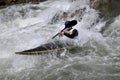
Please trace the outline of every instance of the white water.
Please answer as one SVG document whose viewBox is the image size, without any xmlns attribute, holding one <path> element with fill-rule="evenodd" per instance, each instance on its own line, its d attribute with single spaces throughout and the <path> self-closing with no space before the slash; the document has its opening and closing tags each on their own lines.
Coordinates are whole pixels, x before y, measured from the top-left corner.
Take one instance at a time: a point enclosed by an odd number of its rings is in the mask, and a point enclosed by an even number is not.
<svg viewBox="0 0 120 80">
<path fill-rule="evenodd" d="M 119 56 L 120 48 L 120 41 L 119 36 L 120 16 L 116 17 L 115 20 L 106 31 L 105 34 L 109 36 L 107 37 L 103 37 L 99 31 L 100 31 L 102 27 L 104 27 L 106 22 L 100 21 L 94 25 L 91 24 L 95 23 L 99 18 L 99 16 L 97 12 L 89 7 L 89 0 L 74 0 L 76 1 L 68 0 L 64 1 L 58 0 L 51 0 L 36 4 L 17 5 L 9 7 L 5 9 L 0 10 L 0 56 L 0 70 L 1 68 L 0 75 L 0 80 L 89 80 L 102 80 L 100 79 L 107 80 L 119 80 L 120 78 L 120 54 Z M 66 55 L 64 55 L 59 58 L 57 56 L 49 54 L 41 55 L 33 55 L 29 56 L 21 55 L 16 55 L 15 52 L 16 52 L 33 48 L 45 43 L 49 41 L 51 41 L 51 37 L 57 33 L 59 31 L 64 28 L 64 22 L 67 20 L 73 20 L 71 19 L 75 19 L 79 21 L 77 25 L 74 28 L 78 29 L 79 33 L 79 40 L 80 48 L 79 48 L 74 51 L 66 51 L 62 53 Z M 77 15 L 73 17 L 63 18 L 61 17 L 64 11 L 65 12 L 69 12 L 71 15 L 75 10 L 82 9 L 86 8 L 84 15 L 81 16 Z M 70 40 L 64 37 L 61 39 L 66 40 Z M 37 9 L 32 9 L 33 7 L 37 7 Z M 55 16 L 60 16 L 56 19 Z M 80 20 L 82 16 L 82 20 L 80 22 Z"/>
</svg>

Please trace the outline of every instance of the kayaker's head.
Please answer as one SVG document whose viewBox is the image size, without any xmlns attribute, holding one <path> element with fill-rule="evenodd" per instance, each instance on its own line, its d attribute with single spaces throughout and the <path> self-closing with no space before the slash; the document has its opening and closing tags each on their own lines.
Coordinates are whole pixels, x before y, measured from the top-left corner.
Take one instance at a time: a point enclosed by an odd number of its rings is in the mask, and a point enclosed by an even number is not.
<svg viewBox="0 0 120 80">
<path fill-rule="evenodd" d="M 65 29 L 71 30 L 73 26 L 74 26 L 78 23 L 77 22 L 76 20 L 71 20 L 73 21 L 66 21 L 65 24 Z"/>
</svg>

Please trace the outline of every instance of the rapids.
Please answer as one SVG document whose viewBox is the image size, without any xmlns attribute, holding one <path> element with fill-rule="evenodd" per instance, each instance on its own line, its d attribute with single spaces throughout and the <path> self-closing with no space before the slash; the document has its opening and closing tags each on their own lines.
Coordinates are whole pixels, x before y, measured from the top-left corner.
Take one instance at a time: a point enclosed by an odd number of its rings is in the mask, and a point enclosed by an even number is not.
<svg viewBox="0 0 120 80">
<path fill-rule="evenodd" d="M 106 29 L 102 35 L 101 32 L 100 32 L 102 28 L 106 26 L 106 22 L 99 18 L 99 12 L 89 7 L 89 0 L 47 0 L 49 1 L 42 2 L 38 4 L 22 4 L 10 6 L 4 9 L 0 9 L 0 80 L 119 80 L 120 78 L 120 23 L 120 15 L 114 18 L 114 21 L 111 22 Z M 37 47 L 38 46 L 49 41 L 52 41 L 51 37 L 52 37 L 58 32 L 62 29 L 64 28 L 64 22 L 68 20 L 73 20 L 71 19 L 75 19 L 79 22 L 78 23 L 74 28 L 78 29 L 79 33 L 78 48 L 68 51 L 65 50 L 59 58 L 55 55 L 48 54 L 40 55 L 18 55 L 14 53 L 20 51 L 21 51 Z M 78 14 L 72 17 L 68 17 L 64 19 L 62 16 L 64 12 L 69 12 L 67 13 L 71 14 L 76 10 L 81 9 L 85 8 L 87 8 L 86 9 L 83 15 L 78 15 Z M 64 37 L 63 38 L 55 37 L 58 39 L 62 40 L 66 40 L 70 40 Z"/>
</svg>

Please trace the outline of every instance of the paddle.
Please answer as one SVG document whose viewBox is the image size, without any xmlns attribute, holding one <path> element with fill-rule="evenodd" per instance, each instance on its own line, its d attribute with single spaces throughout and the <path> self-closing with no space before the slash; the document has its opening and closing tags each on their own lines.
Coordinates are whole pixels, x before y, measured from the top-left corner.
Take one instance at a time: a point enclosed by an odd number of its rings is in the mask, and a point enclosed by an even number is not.
<svg viewBox="0 0 120 80">
<path fill-rule="evenodd" d="M 51 38 L 54 39 L 55 37 L 59 35 L 59 33 L 58 33 Z M 61 32 L 67 28 L 65 28 L 60 31 Z"/>
</svg>

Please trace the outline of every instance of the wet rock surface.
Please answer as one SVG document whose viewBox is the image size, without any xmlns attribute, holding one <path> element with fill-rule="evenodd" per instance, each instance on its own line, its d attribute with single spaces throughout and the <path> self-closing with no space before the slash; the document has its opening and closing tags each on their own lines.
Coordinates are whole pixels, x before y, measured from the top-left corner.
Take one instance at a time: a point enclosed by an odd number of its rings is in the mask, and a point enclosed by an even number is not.
<svg viewBox="0 0 120 80">
<path fill-rule="evenodd" d="M 47 0 L 0 0 L 0 8 L 3 8 L 7 6 L 12 5 L 24 3 L 30 3 L 28 2 L 35 3 L 46 1 Z"/>
<path fill-rule="evenodd" d="M 118 16 L 120 13 L 120 7 L 119 3 L 120 5 L 120 0 L 90 0 L 90 6 L 95 9 L 99 11 L 102 18 L 103 17 L 106 19 L 112 18 Z"/>
<path fill-rule="evenodd" d="M 100 31 L 103 36 L 105 37 L 108 35 L 104 34 L 107 32 L 105 31 L 109 29 L 111 24 L 113 23 L 115 18 L 120 14 L 120 7 L 119 3 L 120 5 L 120 0 L 90 0 L 90 7 L 98 11 L 99 11 L 100 17 L 104 19 L 102 20 L 105 20 L 106 21 L 107 19 L 106 25 L 100 29 L 102 30 Z"/>
</svg>

